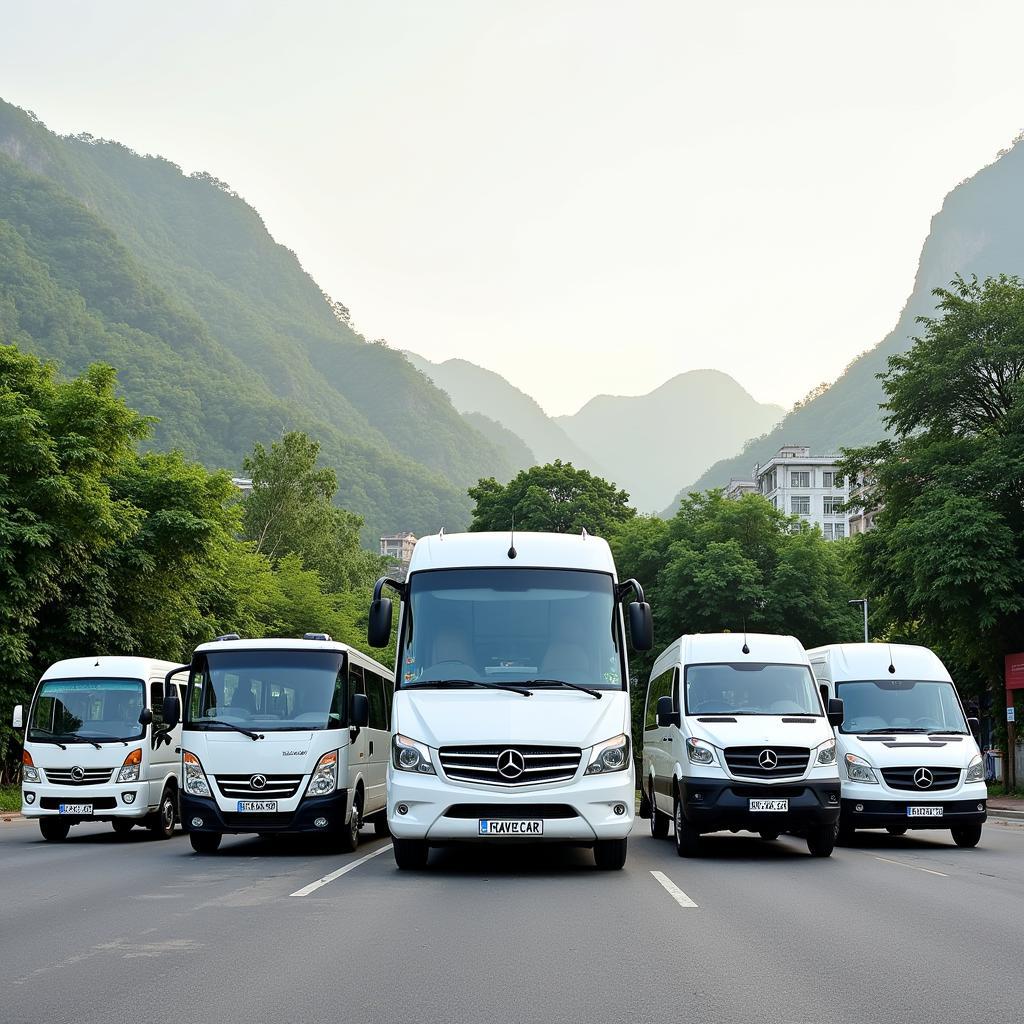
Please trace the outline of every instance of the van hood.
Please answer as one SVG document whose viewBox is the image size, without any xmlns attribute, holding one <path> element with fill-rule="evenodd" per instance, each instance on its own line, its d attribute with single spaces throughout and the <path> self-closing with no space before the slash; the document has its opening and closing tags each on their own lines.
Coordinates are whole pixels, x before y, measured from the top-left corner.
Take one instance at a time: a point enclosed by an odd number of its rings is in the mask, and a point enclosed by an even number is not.
<svg viewBox="0 0 1024 1024">
<path fill-rule="evenodd" d="M 623 691 L 602 691 L 602 699 L 596 699 L 584 692 L 561 690 L 535 690 L 531 698 L 512 692 L 475 689 L 454 691 L 430 690 L 415 692 L 400 689 L 395 696 L 393 730 L 435 748 L 456 744 L 499 744 L 532 743 L 573 746 L 585 749 L 628 730 L 628 695 Z"/>
<path fill-rule="evenodd" d="M 972 759 L 980 753 L 977 743 L 971 735 L 934 740 L 923 735 L 905 734 L 889 735 L 882 739 L 875 737 L 863 739 L 857 734 L 838 733 L 838 738 L 844 750 L 859 755 L 876 767 L 921 765 L 933 767 L 967 767 Z"/>
<path fill-rule="evenodd" d="M 701 738 L 719 748 L 739 746 L 788 746 L 813 748 L 833 737 L 833 731 L 824 717 L 809 718 L 798 722 L 784 720 L 795 716 L 755 715 L 735 715 L 735 721 L 701 721 L 702 716 L 688 717 L 687 724 L 694 738 Z"/>
<path fill-rule="evenodd" d="M 187 731 L 182 738 L 182 747 L 198 755 L 206 772 L 214 774 L 238 772 L 241 757 L 246 758 L 245 764 L 257 765 L 259 771 L 283 774 L 307 774 L 310 770 L 310 758 L 328 749 L 345 745 L 348 741 L 348 730 L 334 731 L 337 740 L 329 747 L 313 742 L 316 734 L 323 731 L 300 730 L 281 732 L 264 732 L 262 740 L 254 741 L 246 735 L 225 729 Z M 203 737 L 200 741 L 205 748 L 201 750 L 192 738 L 197 736 Z"/>
<path fill-rule="evenodd" d="M 101 767 L 113 769 L 121 767 L 126 756 L 134 750 L 141 747 L 145 750 L 148 745 L 148 737 L 127 740 L 127 747 L 121 740 L 104 742 L 98 750 L 92 743 L 62 741 L 66 747 L 65 751 L 55 744 L 33 740 L 27 741 L 25 745 L 29 750 L 36 767 L 56 769 L 72 768 L 78 766 L 87 769 L 96 769 Z"/>
</svg>

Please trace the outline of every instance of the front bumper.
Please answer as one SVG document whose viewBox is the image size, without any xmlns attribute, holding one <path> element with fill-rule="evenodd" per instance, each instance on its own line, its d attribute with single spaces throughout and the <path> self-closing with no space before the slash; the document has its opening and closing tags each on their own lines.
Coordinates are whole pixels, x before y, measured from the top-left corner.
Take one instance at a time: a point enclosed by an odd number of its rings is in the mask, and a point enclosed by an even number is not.
<svg viewBox="0 0 1024 1024">
<path fill-rule="evenodd" d="M 397 838 L 424 839 L 432 843 L 472 841 L 500 842 L 524 840 L 517 837 L 480 836 L 479 819 L 509 817 L 543 820 L 543 836 L 522 837 L 532 841 L 551 841 L 589 845 L 600 840 L 626 838 L 633 826 L 635 777 L 632 770 L 603 775 L 585 776 L 552 786 L 530 786 L 515 790 L 485 785 L 466 785 L 446 780 L 438 776 L 399 771 L 388 766 L 388 825 Z M 399 804 L 407 807 L 406 814 L 397 814 Z"/>
<path fill-rule="evenodd" d="M 908 793 L 906 797 L 882 800 L 855 800 L 843 798 L 841 802 L 843 821 L 853 828 L 874 828 L 897 827 L 913 830 L 939 830 L 964 825 L 983 823 L 987 817 L 987 803 L 985 799 L 928 799 L 914 793 Z M 938 817 L 913 817 L 908 815 L 908 806 L 941 806 L 944 812 Z"/>
<path fill-rule="evenodd" d="M 75 787 L 54 785 L 50 783 L 22 783 L 22 814 L 27 818 L 60 817 L 74 824 L 87 821 L 111 821 L 117 819 L 140 821 L 151 811 L 149 800 L 150 785 L 146 782 Z M 60 804 L 90 804 L 93 808 L 92 814 L 80 815 L 61 814 Z M 132 803 L 126 803 L 123 798 L 126 793 L 135 795 Z M 26 793 L 30 793 L 35 797 L 32 803 L 26 802 Z"/>
<path fill-rule="evenodd" d="M 348 813 L 348 790 L 338 790 L 329 796 L 303 799 L 294 810 L 266 814 L 223 811 L 212 798 L 195 796 L 184 792 L 180 793 L 181 823 L 185 831 L 229 834 L 268 833 L 338 833 L 344 827 Z M 317 819 L 324 819 L 324 824 L 316 825 Z"/>
<path fill-rule="evenodd" d="M 760 785 L 755 783 L 699 778 L 682 780 L 683 813 L 691 827 L 701 833 L 725 829 L 786 831 L 821 825 L 835 825 L 840 814 L 840 784 L 838 779 L 797 781 L 789 784 Z M 752 799 L 786 798 L 790 804 L 787 812 L 751 812 L 748 802 Z"/>
</svg>

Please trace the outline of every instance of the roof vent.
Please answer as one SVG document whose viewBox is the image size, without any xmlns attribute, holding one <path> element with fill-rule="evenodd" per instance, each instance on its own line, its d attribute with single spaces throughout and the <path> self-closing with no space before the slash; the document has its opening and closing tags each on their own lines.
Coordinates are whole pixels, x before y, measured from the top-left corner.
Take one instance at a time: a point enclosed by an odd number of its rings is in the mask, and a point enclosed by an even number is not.
<svg viewBox="0 0 1024 1024">
<path fill-rule="evenodd" d="M 318 641 L 332 641 L 331 635 L 325 632 L 306 632 L 303 636 L 303 640 Z"/>
<path fill-rule="evenodd" d="M 241 639 L 239 633 L 228 633 L 226 634 L 220 635 L 214 638 L 214 642 L 237 640 Z"/>
</svg>

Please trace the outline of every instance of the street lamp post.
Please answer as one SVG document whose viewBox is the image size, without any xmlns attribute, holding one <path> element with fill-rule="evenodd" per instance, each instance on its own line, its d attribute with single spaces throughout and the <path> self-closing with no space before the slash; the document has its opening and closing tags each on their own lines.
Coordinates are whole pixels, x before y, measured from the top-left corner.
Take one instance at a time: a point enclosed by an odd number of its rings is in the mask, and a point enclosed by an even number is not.
<svg viewBox="0 0 1024 1024">
<path fill-rule="evenodd" d="M 847 601 L 852 606 L 861 606 L 863 611 L 863 622 L 864 642 L 869 643 L 868 620 L 868 598 L 860 598 Z"/>
</svg>

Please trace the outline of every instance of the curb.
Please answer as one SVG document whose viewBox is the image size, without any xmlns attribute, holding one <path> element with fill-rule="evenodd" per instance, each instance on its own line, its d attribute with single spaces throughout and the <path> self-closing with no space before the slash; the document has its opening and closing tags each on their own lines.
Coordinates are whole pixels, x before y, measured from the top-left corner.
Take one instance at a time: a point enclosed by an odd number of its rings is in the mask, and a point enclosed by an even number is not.
<svg viewBox="0 0 1024 1024">
<path fill-rule="evenodd" d="M 1001 818 L 1024 821 L 1024 810 L 1006 809 L 996 808 L 989 806 L 988 813 L 988 818 Z"/>
</svg>

